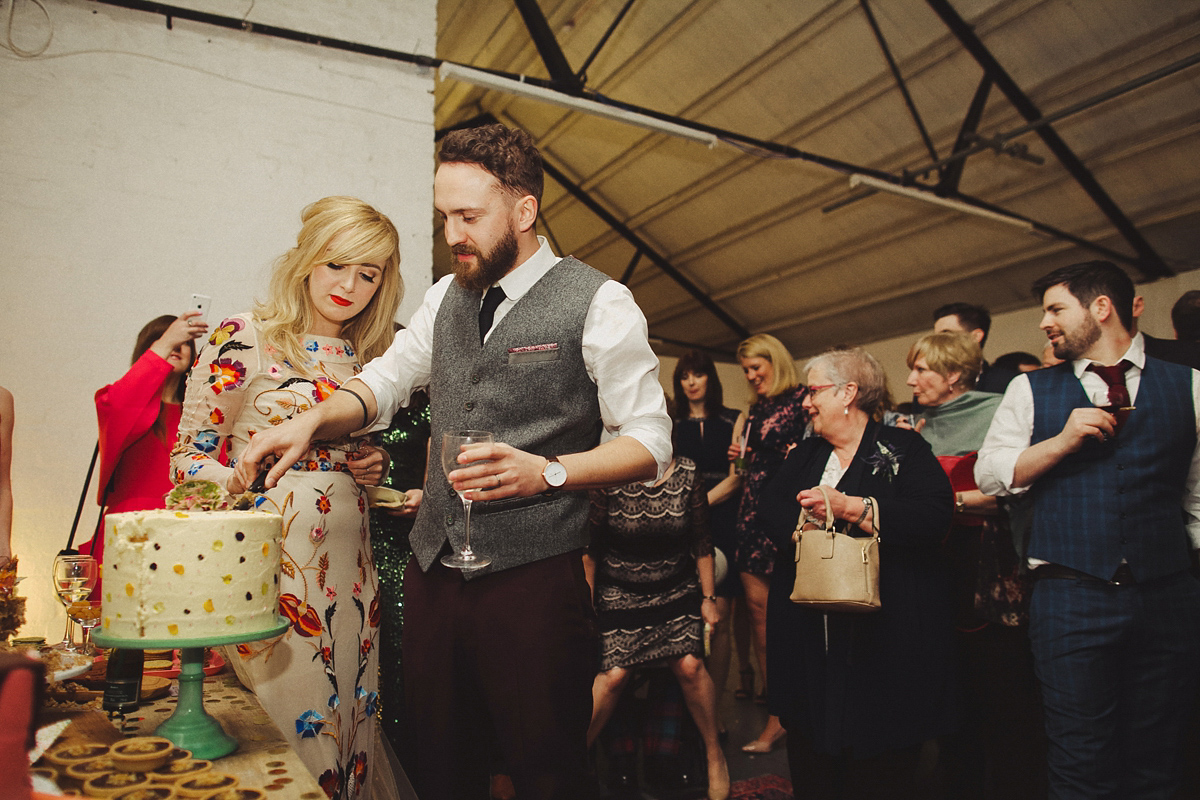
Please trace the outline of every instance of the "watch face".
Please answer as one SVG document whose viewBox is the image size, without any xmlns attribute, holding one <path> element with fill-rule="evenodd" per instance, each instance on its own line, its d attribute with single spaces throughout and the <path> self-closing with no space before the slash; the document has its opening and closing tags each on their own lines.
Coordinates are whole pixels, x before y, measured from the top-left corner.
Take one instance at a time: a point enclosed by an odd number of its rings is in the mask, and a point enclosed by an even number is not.
<svg viewBox="0 0 1200 800">
<path fill-rule="evenodd" d="M 566 480 L 567 475 L 565 467 L 560 463 L 556 461 L 551 461 L 547 465 L 543 472 L 543 476 L 549 485 L 556 488 L 564 485 Z"/>
</svg>

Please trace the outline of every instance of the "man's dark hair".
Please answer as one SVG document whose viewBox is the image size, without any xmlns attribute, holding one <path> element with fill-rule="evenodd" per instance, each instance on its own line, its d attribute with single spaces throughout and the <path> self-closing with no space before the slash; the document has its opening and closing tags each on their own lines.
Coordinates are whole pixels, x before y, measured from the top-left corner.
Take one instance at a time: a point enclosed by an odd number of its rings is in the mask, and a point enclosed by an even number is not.
<svg viewBox="0 0 1200 800">
<path fill-rule="evenodd" d="M 1172 308 L 1171 316 L 1177 339 L 1200 343 L 1200 290 L 1189 290 L 1180 296 Z"/>
<path fill-rule="evenodd" d="M 531 137 L 523 130 L 510 128 L 497 123 L 478 127 L 455 130 L 445 134 L 438 155 L 438 163 L 468 163 L 477 164 L 494 176 L 505 190 L 519 196 L 532 195 L 540 206 L 544 182 L 542 158 Z"/>
<path fill-rule="evenodd" d="M 1128 331 L 1133 329 L 1133 305 L 1135 290 L 1133 282 L 1123 270 L 1110 261 L 1097 260 L 1079 263 L 1059 268 L 1036 280 L 1032 285 L 1032 292 L 1038 299 L 1043 299 L 1046 291 L 1055 286 L 1062 285 L 1086 308 L 1098 297 L 1107 296 L 1113 304 L 1122 325 Z"/>
<path fill-rule="evenodd" d="M 960 302 L 954 302 L 942 306 L 935 310 L 933 317 L 935 322 L 943 317 L 953 315 L 957 317 L 961 325 L 968 331 L 979 329 L 983 331 L 983 338 L 981 345 L 985 344 L 990 330 L 991 316 L 987 309 L 981 306 Z"/>
<path fill-rule="evenodd" d="M 992 363 L 993 368 L 1005 370 L 1013 372 L 1020 372 L 1023 365 L 1030 366 L 1036 369 L 1042 366 L 1040 358 L 1027 352 L 1019 351 L 1015 351 L 998 356 Z"/>
</svg>

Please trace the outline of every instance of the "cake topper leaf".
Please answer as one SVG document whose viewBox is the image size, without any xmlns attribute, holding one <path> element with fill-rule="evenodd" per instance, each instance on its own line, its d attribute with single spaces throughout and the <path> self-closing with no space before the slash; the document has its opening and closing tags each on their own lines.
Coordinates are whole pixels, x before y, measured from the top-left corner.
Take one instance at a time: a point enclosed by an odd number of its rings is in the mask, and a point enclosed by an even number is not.
<svg viewBox="0 0 1200 800">
<path fill-rule="evenodd" d="M 210 511 L 227 510 L 231 508 L 231 499 L 226 491 L 215 482 L 204 480 L 190 480 L 176 486 L 165 496 L 165 506 L 167 510 L 188 511 Z"/>
</svg>

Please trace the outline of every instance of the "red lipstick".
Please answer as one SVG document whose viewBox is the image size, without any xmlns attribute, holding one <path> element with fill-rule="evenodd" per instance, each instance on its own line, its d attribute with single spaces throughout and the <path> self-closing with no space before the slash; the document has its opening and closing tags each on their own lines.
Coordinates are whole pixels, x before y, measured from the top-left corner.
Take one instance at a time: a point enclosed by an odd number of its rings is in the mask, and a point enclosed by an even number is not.
<svg viewBox="0 0 1200 800">
<path fill-rule="evenodd" d="M 331 300 L 340 306 L 347 307 L 352 305 L 352 301 L 341 297 L 336 295 L 331 295 Z"/>
</svg>

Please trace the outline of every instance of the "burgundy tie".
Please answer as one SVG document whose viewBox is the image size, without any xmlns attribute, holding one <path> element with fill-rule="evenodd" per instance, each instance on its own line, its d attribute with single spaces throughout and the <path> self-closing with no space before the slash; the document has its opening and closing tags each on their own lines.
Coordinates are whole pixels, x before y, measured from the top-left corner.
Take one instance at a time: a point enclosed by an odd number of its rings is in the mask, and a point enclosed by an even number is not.
<svg viewBox="0 0 1200 800">
<path fill-rule="evenodd" d="M 1104 366 L 1094 362 L 1087 366 L 1089 370 L 1096 373 L 1104 380 L 1108 387 L 1108 405 L 1104 409 L 1115 416 L 1117 430 L 1122 426 L 1130 412 L 1131 400 L 1125 380 L 1125 372 L 1133 363 L 1123 359 L 1118 364 L 1111 366 Z"/>
</svg>

